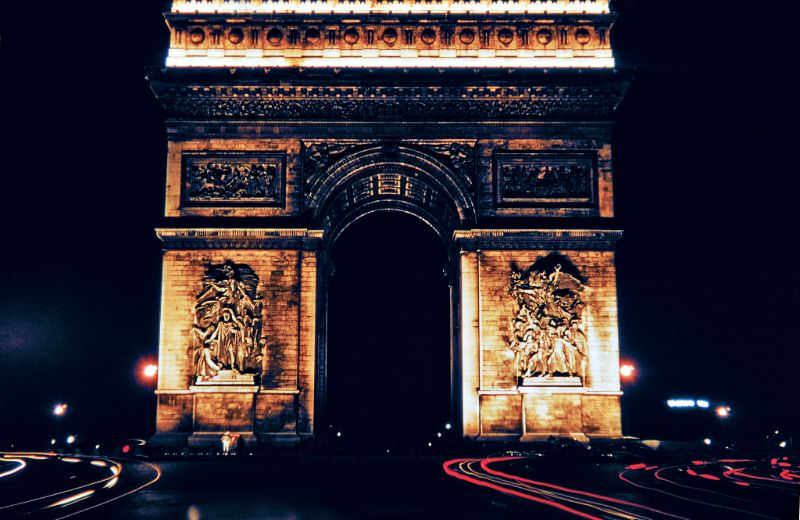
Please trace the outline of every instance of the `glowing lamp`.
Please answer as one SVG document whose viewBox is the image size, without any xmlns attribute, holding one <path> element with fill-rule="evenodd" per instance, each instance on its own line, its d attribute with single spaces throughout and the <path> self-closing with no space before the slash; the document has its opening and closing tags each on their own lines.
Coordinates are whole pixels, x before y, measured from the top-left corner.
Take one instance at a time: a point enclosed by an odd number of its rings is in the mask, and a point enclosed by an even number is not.
<svg viewBox="0 0 800 520">
<path fill-rule="evenodd" d="M 76 440 L 76 436 L 72 435 L 69 435 L 66 440 L 67 444 L 74 444 L 74 443 Z"/>
<path fill-rule="evenodd" d="M 787 442 L 786 441 L 782 441 L 777 445 L 781 448 L 786 448 L 787 444 Z"/>
<path fill-rule="evenodd" d="M 631 363 L 626 362 L 626 363 L 621 364 L 620 369 L 620 375 L 624 380 L 629 381 L 633 379 L 636 371 L 635 366 Z"/>
<path fill-rule="evenodd" d="M 730 411 L 731 411 L 730 407 L 726 406 L 718 406 L 715 410 L 716 415 L 721 418 L 726 418 L 730 416 Z"/>
<path fill-rule="evenodd" d="M 53 411 L 54 415 L 59 416 L 63 416 L 66 412 L 68 408 L 68 404 L 59 404 L 55 406 Z"/>
<path fill-rule="evenodd" d="M 703 441 L 704 444 L 708 446 L 709 445 L 711 445 L 711 441 L 712 442 L 710 438 L 705 438 Z"/>
<path fill-rule="evenodd" d="M 143 372 L 144 376 L 147 378 L 151 378 L 155 377 L 158 371 L 158 366 L 154 364 L 149 364 L 144 367 Z"/>
</svg>

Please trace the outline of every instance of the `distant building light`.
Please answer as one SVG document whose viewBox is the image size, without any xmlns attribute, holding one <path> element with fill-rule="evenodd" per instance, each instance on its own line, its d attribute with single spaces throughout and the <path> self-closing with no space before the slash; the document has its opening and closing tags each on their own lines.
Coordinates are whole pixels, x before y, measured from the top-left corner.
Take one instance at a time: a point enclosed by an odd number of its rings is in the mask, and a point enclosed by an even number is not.
<svg viewBox="0 0 800 520">
<path fill-rule="evenodd" d="M 728 406 L 718 406 L 715 410 L 716 415 L 720 417 L 721 418 L 726 418 L 730 416 L 731 408 Z"/>
<path fill-rule="evenodd" d="M 787 444 L 787 441 L 782 441 L 777 445 L 781 448 L 786 448 Z"/>
<path fill-rule="evenodd" d="M 55 406 L 53 411 L 54 415 L 59 416 L 63 416 L 66 412 L 68 408 L 68 404 L 58 404 Z"/>
<path fill-rule="evenodd" d="M 712 442 L 710 438 L 705 438 L 703 441 L 704 444 L 707 445 L 711 445 L 711 441 Z"/>
<path fill-rule="evenodd" d="M 72 444 L 75 442 L 76 438 L 74 435 L 69 435 L 66 440 L 67 444 Z"/>
<path fill-rule="evenodd" d="M 696 401 L 693 399 L 669 399 L 667 402 L 668 407 L 673 408 L 694 408 L 696 405 Z"/>
<path fill-rule="evenodd" d="M 448 430 L 450 430 L 452 427 L 451 423 L 446 423 L 445 425 L 445 429 Z"/>
<path fill-rule="evenodd" d="M 336 435 L 337 437 L 341 437 L 342 435 L 342 433 L 341 432 L 337 432 Z"/>
<path fill-rule="evenodd" d="M 51 445 L 55 445 L 56 443 L 56 439 L 51 439 L 50 443 Z"/>
<path fill-rule="evenodd" d="M 699 399 L 696 401 L 696 405 L 701 408 L 709 408 L 710 404 L 708 400 Z"/>
</svg>

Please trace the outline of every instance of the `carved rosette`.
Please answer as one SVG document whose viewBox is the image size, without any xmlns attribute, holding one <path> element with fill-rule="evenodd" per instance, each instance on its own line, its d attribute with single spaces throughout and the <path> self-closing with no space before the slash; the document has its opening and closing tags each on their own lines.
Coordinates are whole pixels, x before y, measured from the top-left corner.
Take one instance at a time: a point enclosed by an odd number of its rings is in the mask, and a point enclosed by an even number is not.
<svg viewBox="0 0 800 520">
<path fill-rule="evenodd" d="M 514 373 L 522 385 L 535 386 L 549 383 L 571 385 L 582 384 L 585 376 L 588 344 L 583 328 L 583 313 L 585 306 L 583 295 L 585 288 L 580 280 L 562 270 L 560 264 L 550 271 L 521 271 L 513 268 L 511 275 L 510 293 L 516 303 L 517 311 L 511 322 L 511 338 L 509 346 L 514 355 Z"/>
<path fill-rule="evenodd" d="M 253 383 L 255 375 L 259 375 L 266 341 L 262 337 L 262 323 L 263 301 L 257 292 L 259 278 L 249 266 L 226 261 L 222 264 L 209 265 L 204 276 L 202 289 L 197 295 L 194 310 L 194 322 L 191 335 L 191 344 L 196 380 L 197 384 L 232 380 Z"/>
</svg>

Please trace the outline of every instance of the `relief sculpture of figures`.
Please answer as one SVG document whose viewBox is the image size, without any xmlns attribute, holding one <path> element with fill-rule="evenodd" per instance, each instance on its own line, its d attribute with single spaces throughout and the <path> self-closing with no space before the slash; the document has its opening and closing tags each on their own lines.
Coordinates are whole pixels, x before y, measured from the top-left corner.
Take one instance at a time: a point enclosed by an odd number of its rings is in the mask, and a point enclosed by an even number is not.
<svg viewBox="0 0 800 520">
<path fill-rule="evenodd" d="M 585 374 L 587 339 L 582 329 L 582 316 L 585 305 L 583 299 L 584 285 L 575 277 L 563 271 L 561 265 L 557 265 L 551 272 L 513 270 L 511 276 L 510 293 L 517 305 L 517 312 L 512 321 L 510 347 L 514 355 L 514 374 L 523 381 L 540 379 L 579 378 L 582 382 Z"/>
<path fill-rule="evenodd" d="M 198 383 L 227 375 L 235 378 L 237 374 L 256 374 L 260 372 L 265 340 L 262 336 L 262 322 L 263 302 L 257 291 L 259 279 L 250 267 L 228 261 L 223 264 L 210 265 L 205 273 L 202 290 L 197 295 L 194 310 L 194 323 L 191 334 L 195 373 Z"/>
<path fill-rule="evenodd" d="M 276 186 L 280 173 L 278 163 L 258 162 L 254 163 L 240 162 L 208 162 L 193 164 L 187 172 L 188 178 L 188 197 L 191 202 L 202 202 L 239 200 L 253 202 L 274 200 L 277 191 Z"/>
</svg>

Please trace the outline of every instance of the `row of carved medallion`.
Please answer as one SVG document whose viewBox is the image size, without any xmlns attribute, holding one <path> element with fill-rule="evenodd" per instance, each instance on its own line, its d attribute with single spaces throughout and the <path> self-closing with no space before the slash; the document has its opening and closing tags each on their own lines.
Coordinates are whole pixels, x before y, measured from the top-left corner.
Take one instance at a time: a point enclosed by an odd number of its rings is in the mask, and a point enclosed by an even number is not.
<svg viewBox="0 0 800 520">
<path fill-rule="evenodd" d="M 492 169 L 496 205 L 506 207 L 545 206 L 570 207 L 590 205 L 595 202 L 596 167 L 596 153 L 592 152 L 495 152 Z M 281 153 L 249 152 L 186 152 L 183 156 L 183 203 L 185 207 L 196 207 L 220 205 L 285 206 L 286 155 Z M 323 181 L 336 163 L 370 147 L 381 146 L 381 153 L 391 160 L 393 144 L 374 141 L 305 141 L 301 156 L 303 184 L 303 194 L 308 205 L 314 187 Z M 476 154 L 474 142 L 419 142 L 402 144 L 415 149 L 450 169 L 470 192 L 475 195 Z"/>
<path fill-rule="evenodd" d="M 369 47 L 390 49 L 395 48 L 470 48 L 533 49 L 610 48 L 607 22 L 596 26 L 584 24 L 536 24 L 529 22 L 510 24 L 506 21 L 491 23 L 487 20 L 482 23 L 406 24 L 387 23 L 350 25 L 346 24 L 323 25 L 271 24 L 235 24 L 217 23 L 206 25 L 194 25 L 182 20 L 176 20 L 172 27 L 172 48 L 218 48 L 255 49 L 336 48 Z"/>
</svg>

